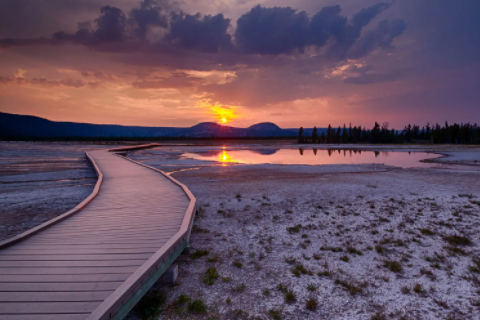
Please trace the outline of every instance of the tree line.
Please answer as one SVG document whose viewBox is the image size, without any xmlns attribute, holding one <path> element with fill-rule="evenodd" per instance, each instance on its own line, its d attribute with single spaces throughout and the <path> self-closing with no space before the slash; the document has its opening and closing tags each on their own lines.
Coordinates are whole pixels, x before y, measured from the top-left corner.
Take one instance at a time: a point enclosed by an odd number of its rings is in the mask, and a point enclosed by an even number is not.
<svg viewBox="0 0 480 320">
<path fill-rule="evenodd" d="M 480 127 L 476 124 L 465 123 L 449 125 L 447 121 L 443 127 L 439 124 L 431 125 L 428 123 L 423 127 L 413 124 L 409 124 L 402 130 L 389 129 L 389 125 L 387 121 L 380 126 L 376 121 L 374 126 L 371 130 L 361 126 L 353 126 L 350 124 L 348 129 L 344 123 L 343 128 L 340 126 L 336 129 L 330 125 L 319 134 L 317 128 L 314 126 L 311 136 L 305 136 L 303 127 L 299 128 L 298 139 L 298 143 L 325 143 L 329 144 L 352 143 L 420 143 L 445 144 L 480 144 Z"/>
</svg>

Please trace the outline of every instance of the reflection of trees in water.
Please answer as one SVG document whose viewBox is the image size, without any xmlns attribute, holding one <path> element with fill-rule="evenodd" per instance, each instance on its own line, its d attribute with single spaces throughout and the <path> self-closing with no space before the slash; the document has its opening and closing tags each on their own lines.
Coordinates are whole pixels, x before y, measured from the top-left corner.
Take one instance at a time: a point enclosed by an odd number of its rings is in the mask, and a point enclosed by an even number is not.
<svg viewBox="0 0 480 320">
<path fill-rule="evenodd" d="M 301 148 L 299 148 L 299 151 L 300 155 L 304 156 L 303 155 L 304 150 Z"/>
<path fill-rule="evenodd" d="M 251 152 L 256 153 L 262 155 L 272 155 L 278 152 L 281 149 L 260 149 L 256 150 L 250 150 Z"/>
<path fill-rule="evenodd" d="M 317 150 L 315 147 L 313 150 L 314 155 L 316 156 L 317 154 Z"/>
<path fill-rule="evenodd" d="M 380 152 L 378 151 L 374 151 L 375 157 L 376 159 L 380 154 Z"/>
<path fill-rule="evenodd" d="M 327 151 L 328 153 L 329 158 L 332 154 L 333 152 L 333 150 L 329 149 L 328 149 Z"/>
</svg>

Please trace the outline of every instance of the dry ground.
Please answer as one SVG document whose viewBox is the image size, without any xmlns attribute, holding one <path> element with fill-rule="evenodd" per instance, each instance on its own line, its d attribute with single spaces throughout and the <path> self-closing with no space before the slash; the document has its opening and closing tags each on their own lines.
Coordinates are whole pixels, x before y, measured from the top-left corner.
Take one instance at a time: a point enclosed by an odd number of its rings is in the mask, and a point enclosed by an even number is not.
<svg viewBox="0 0 480 320">
<path fill-rule="evenodd" d="M 175 177 L 188 186 L 198 199 L 199 208 L 191 240 L 192 253 L 179 258 L 179 282 L 172 286 L 156 285 L 149 298 L 166 296 L 166 301 L 162 308 L 161 319 L 434 319 L 480 319 L 480 173 L 463 170 L 403 169 L 375 165 L 341 166 L 314 166 L 242 165 L 211 167 L 174 173 Z M 458 156 L 455 161 L 471 165 L 480 158 L 480 153 L 472 151 L 467 159 Z M 205 313 L 195 314 L 195 308 L 186 296 L 192 301 L 201 300 L 206 306 Z M 130 318 L 137 318 L 139 314 L 131 313 Z"/>
</svg>

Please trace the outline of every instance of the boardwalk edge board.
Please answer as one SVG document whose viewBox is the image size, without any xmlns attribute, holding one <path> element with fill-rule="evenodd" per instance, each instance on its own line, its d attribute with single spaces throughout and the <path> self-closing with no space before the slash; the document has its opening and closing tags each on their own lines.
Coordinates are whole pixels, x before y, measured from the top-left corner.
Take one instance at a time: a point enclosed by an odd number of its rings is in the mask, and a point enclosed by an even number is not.
<svg viewBox="0 0 480 320">
<path fill-rule="evenodd" d="M 142 297 L 148 291 L 188 245 L 196 210 L 196 199 L 186 186 L 164 172 L 144 164 L 125 157 L 129 151 L 137 150 L 156 147 L 161 145 L 156 144 L 140 145 L 117 148 L 106 150 L 108 152 L 112 152 L 112 156 L 121 158 L 159 173 L 182 190 L 189 200 L 188 206 L 179 229 L 170 239 L 159 248 L 155 250 L 147 260 L 124 280 L 121 285 L 90 313 L 85 315 L 86 319 L 91 320 L 122 320 Z M 99 194 L 102 183 L 104 180 L 104 175 L 91 155 L 85 151 L 86 156 L 94 166 L 98 179 L 93 191 L 88 197 L 73 209 L 59 216 L 21 234 L 6 240 L 0 243 L 0 249 L 8 247 L 24 240 L 79 212 L 84 208 Z"/>
</svg>

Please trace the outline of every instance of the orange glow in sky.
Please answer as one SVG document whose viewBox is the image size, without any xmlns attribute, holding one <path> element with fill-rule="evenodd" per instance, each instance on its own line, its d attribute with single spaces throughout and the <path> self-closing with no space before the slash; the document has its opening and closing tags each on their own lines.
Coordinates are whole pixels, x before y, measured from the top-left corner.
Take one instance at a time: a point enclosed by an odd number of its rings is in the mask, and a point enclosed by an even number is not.
<svg viewBox="0 0 480 320">
<path fill-rule="evenodd" d="M 236 115 L 234 108 L 236 107 L 222 105 L 214 104 L 216 105 L 212 105 L 211 104 L 210 111 L 219 123 L 224 124 L 230 122 L 236 118 L 237 118 L 237 113 Z"/>
</svg>

